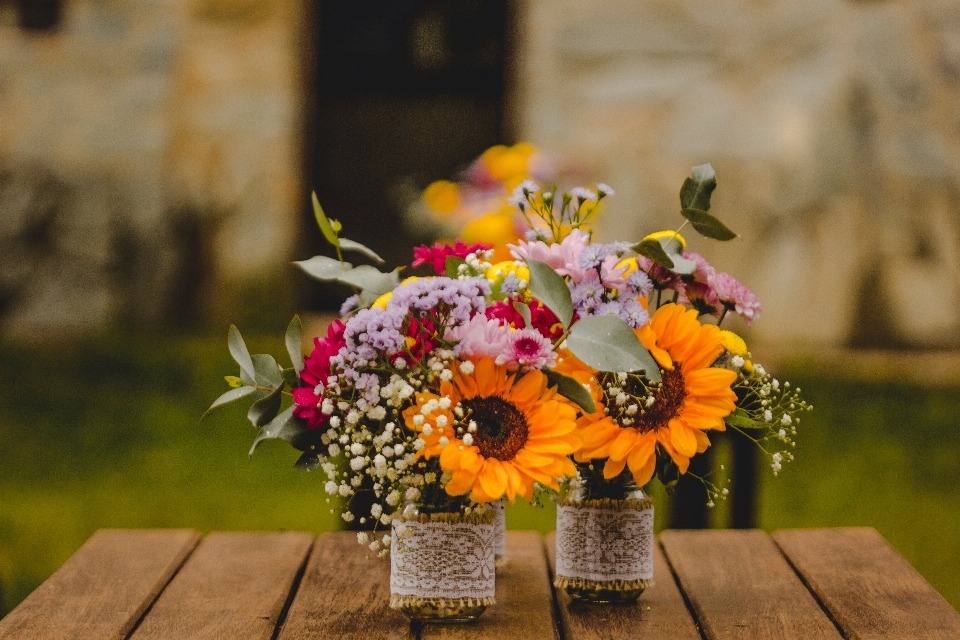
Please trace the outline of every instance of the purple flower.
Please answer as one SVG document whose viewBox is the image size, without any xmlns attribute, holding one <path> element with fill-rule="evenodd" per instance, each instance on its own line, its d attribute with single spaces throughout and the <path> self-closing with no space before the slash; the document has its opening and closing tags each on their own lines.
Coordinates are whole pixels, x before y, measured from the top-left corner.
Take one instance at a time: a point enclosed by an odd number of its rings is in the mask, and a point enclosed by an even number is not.
<svg viewBox="0 0 960 640">
<path fill-rule="evenodd" d="M 633 295 L 646 297 L 653 288 L 653 284 L 648 275 L 644 271 L 636 270 L 629 274 L 626 280 L 628 291 Z"/>
<path fill-rule="evenodd" d="M 358 294 L 354 294 L 346 299 L 342 304 L 340 310 L 340 315 L 344 316 L 348 314 L 358 306 L 360 302 L 360 297 Z"/>
</svg>

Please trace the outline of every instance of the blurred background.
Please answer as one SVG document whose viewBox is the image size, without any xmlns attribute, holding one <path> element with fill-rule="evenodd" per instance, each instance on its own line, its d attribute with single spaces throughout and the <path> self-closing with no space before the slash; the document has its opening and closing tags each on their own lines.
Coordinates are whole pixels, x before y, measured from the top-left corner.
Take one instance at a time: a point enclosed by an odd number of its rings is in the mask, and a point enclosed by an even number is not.
<svg viewBox="0 0 960 640">
<path fill-rule="evenodd" d="M 312 189 L 347 236 L 373 247 L 392 266 L 410 263 L 412 245 L 427 238 L 405 215 L 412 196 L 437 179 L 453 178 L 487 148 L 522 141 L 572 160 L 585 182 L 605 181 L 616 189 L 597 230 L 601 238 L 639 239 L 652 230 L 678 226 L 677 191 L 692 166 L 710 161 L 719 177 L 712 210 L 743 237 L 727 244 L 691 238 L 710 262 L 740 279 L 763 300 L 763 317 L 750 328 L 729 324 L 745 336 L 757 361 L 801 387 L 816 410 L 802 424 L 796 461 L 775 478 L 762 458 L 742 455 L 725 439 L 714 446 L 713 466 L 738 457 L 740 502 L 693 516 L 660 492 L 657 526 L 875 526 L 956 607 L 960 606 L 960 93 L 960 3 L 949 0 L 0 0 L 0 487 L 0 616 L 17 604 L 99 528 L 297 529 L 317 532 L 337 527 L 316 475 L 293 469 L 296 453 L 277 444 L 246 458 L 254 432 L 239 408 L 227 407 L 197 421 L 236 370 L 226 351 L 226 327 L 236 322 L 255 351 L 283 353 L 282 332 L 294 312 L 319 329 L 346 293 L 311 283 L 288 263 L 325 251 L 308 205 Z M 552 530 L 553 511 L 518 505 L 508 511 L 509 527 Z"/>
</svg>

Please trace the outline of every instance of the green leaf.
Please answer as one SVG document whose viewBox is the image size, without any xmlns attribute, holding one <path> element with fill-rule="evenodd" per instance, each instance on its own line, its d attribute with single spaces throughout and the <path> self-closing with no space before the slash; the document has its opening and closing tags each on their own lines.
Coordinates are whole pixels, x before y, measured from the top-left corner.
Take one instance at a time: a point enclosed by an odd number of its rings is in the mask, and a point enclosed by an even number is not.
<svg viewBox="0 0 960 640">
<path fill-rule="evenodd" d="M 524 321 L 526 328 L 532 328 L 532 318 L 530 309 L 528 305 L 518 300 L 513 300 L 513 308 L 520 314 Z"/>
<path fill-rule="evenodd" d="M 565 280 L 551 267 L 545 263 L 534 260 L 527 260 L 530 276 L 529 289 L 532 294 L 558 317 L 564 328 L 568 327 L 573 317 L 573 308 L 571 295 Z"/>
<path fill-rule="evenodd" d="M 654 239 L 648 239 L 640 242 L 632 247 L 633 251 L 652 260 L 656 263 L 668 269 L 673 269 L 674 265 L 673 261 L 664 249 L 662 244 L 658 241 Z"/>
<path fill-rule="evenodd" d="M 228 333 L 228 347 L 232 357 L 241 369 L 241 373 L 246 373 L 249 378 L 254 378 L 254 366 L 251 357 L 243 339 L 239 331 L 235 325 L 230 325 Z"/>
<path fill-rule="evenodd" d="M 263 441 L 271 439 L 280 439 L 285 440 L 300 451 L 315 451 L 321 445 L 320 436 L 320 429 L 310 430 L 306 426 L 305 422 L 293 416 L 294 405 L 291 405 L 261 429 L 254 441 L 249 452 L 251 455 Z"/>
<path fill-rule="evenodd" d="M 684 208 L 681 212 L 684 217 L 691 222 L 694 229 L 704 236 L 710 238 L 722 241 L 727 241 L 739 236 L 717 218 L 711 214 L 698 209 L 688 208 Z"/>
<path fill-rule="evenodd" d="M 656 448 L 656 473 L 657 477 L 670 494 L 679 480 L 680 474 L 678 467 L 666 451 L 658 444 Z"/>
<path fill-rule="evenodd" d="M 298 315 L 295 315 L 288 326 L 285 335 L 285 345 L 294 369 L 298 373 L 303 370 L 304 366 L 303 350 L 302 345 L 302 324 Z"/>
<path fill-rule="evenodd" d="M 452 279 L 457 279 L 459 275 L 458 270 L 459 266 L 466 263 L 464 259 L 456 256 L 451 255 L 446 258 L 445 265 L 445 275 Z"/>
<path fill-rule="evenodd" d="M 567 346 L 577 357 L 590 366 L 601 371 L 616 372 L 627 372 L 644 371 L 646 378 L 654 382 L 660 382 L 660 373 L 656 363 L 629 325 L 615 315 L 587 316 L 574 324 L 567 339 Z"/>
<path fill-rule="evenodd" d="M 352 268 L 352 264 L 348 262 L 341 262 L 338 260 L 324 256 L 316 256 L 304 261 L 295 261 L 294 263 L 310 276 L 316 279 L 328 281 L 337 279 L 342 273 Z"/>
<path fill-rule="evenodd" d="M 254 426 L 261 427 L 275 418 L 279 410 L 281 402 L 283 385 L 282 385 L 268 395 L 256 401 L 251 407 L 248 412 L 248 418 Z"/>
<path fill-rule="evenodd" d="M 383 294 L 393 290 L 399 281 L 399 269 L 385 273 L 369 265 L 362 265 L 343 272 L 335 280 L 355 287 L 378 297 Z"/>
<path fill-rule="evenodd" d="M 558 394 L 570 400 L 578 405 L 585 413 L 592 414 L 596 412 L 596 404 L 587 389 L 575 379 L 552 370 L 546 369 L 542 369 L 543 373 L 547 376 L 549 386 L 556 386 Z"/>
<path fill-rule="evenodd" d="M 681 188 L 680 194 L 681 206 L 685 209 L 690 208 L 705 211 L 709 211 L 711 194 L 716 187 L 716 175 L 710 163 L 693 167 L 691 177 L 686 178 Z"/>
<path fill-rule="evenodd" d="M 321 464 L 321 460 L 318 454 L 308 451 L 303 453 L 295 463 L 295 467 L 302 470 L 311 471 L 319 468 Z"/>
<path fill-rule="evenodd" d="M 312 192 L 312 201 L 315 218 L 322 233 L 328 242 L 335 247 L 339 247 L 339 240 L 336 233 L 331 225 L 320 204 L 315 192 Z"/>
<path fill-rule="evenodd" d="M 384 260 L 376 253 L 373 250 L 358 242 L 344 238 L 340 238 L 339 240 L 341 251 L 351 251 L 360 253 L 374 260 L 378 263 L 383 264 Z"/>
<path fill-rule="evenodd" d="M 258 385 L 274 390 L 282 386 L 284 382 L 281 370 L 277 362 L 273 356 L 266 354 L 256 354 L 252 358 L 255 374 L 255 379 Z"/>
<path fill-rule="evenodd" d="M 255 391 L 255 387 L 249 386 L 244 386 L 232 389 L 226 392 L 216 399 L 204 413 L 201 417 L 201 421 L 210 411 L 218 407 L 240 399 L 249 395 Z"/>
<path fill-rule="evenodd" d="M 282 375 L 284 380 L 286 384 L 292 388 L 295 388 L 300 385 L 300 379 L 298 373 L 295 369 L 291 367 L 292 368 L 286 368 L 282 370 Z"/>
<path fill-rule="evenodd" d="M 769 428 L 770 424 L 763 422 L 754 420 L 742 409 L 738 408 L 733 412 L 725 417 L 724 420 L 729 425 L 740 428 L 755 429 L 764 429 Z"/>
</svg>

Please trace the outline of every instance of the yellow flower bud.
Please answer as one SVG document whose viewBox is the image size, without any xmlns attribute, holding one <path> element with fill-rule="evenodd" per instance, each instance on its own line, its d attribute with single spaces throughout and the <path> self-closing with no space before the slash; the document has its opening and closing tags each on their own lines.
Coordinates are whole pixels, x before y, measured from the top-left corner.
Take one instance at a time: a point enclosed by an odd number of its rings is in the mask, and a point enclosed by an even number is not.
<svg viewBox="0 0 960 640">
<path fill-rule="evenodd" d="M 720 332 L 722 339 L 722 346 L 729 352 L 734 355 L 746 358 L 748 351 L 746 343 L 741 337 L 729 330 L 721 330 Z"/>
<path fill-rule="evenodd" d="M 682 235 L 672 230 L 665 230 L 652 233 L 646 236 L 643 240 L 654 239 L 652 240 L 671 239 L 676 238 L 684 249 L 686 248 L 686 242 Z"/>
<path fill-rule="evenodd" d="M 453 182 L 445 180 L 439 180 L 430 184 L 423 192 L 423 199 L 431 209 L 439 213 L 446 214 L 454 212 L 459 207 L 459 189 L 457 184 Z"/>
</svg>

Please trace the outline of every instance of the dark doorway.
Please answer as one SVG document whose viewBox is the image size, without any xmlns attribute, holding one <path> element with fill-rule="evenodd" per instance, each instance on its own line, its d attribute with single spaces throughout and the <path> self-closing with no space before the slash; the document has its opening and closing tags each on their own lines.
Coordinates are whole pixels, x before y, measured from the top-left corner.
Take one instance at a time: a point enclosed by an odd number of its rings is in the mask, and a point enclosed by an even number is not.
<svg viewBox="0 0 960 640">
<path fill-rule="evenodd" d="M 315 62 L 312 78 L 306 153 L 306 187 L 315 190 L 328 215 L 343 222 L 345 236 L 365 243 L 383 256 L 391 267 L 410 262 L 414 236 L 403 227 L 398 186 L 405 183 L 421 188 L 434 179 L 447 178 L 489 146 L 505 142 L 504 105 L 506 66 L 507 0 L 318 0 L 313 18 Z M 326 252 L 309 211 L 304 212 L 305 256 Z M 335 308 L 339 300 L 318 290 L 307 304 L 318 309 Z"/>
</svg>

